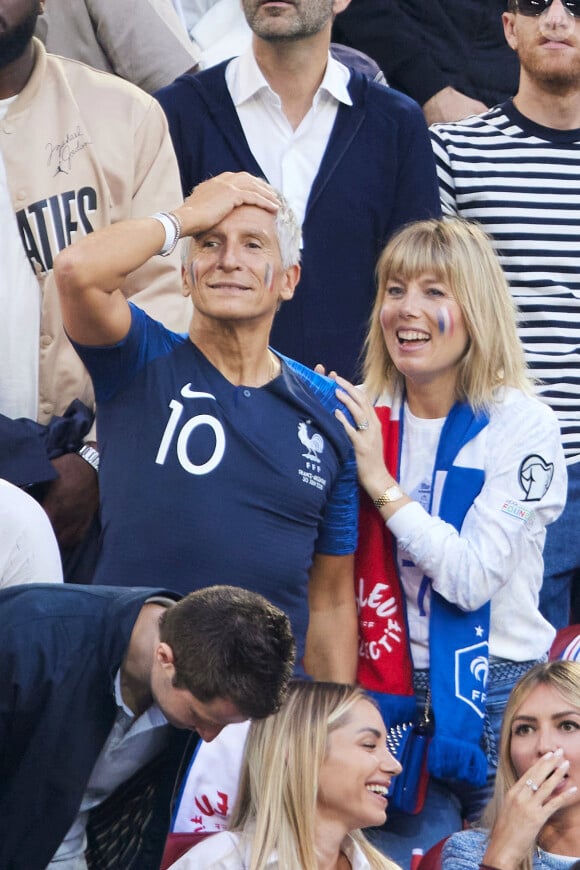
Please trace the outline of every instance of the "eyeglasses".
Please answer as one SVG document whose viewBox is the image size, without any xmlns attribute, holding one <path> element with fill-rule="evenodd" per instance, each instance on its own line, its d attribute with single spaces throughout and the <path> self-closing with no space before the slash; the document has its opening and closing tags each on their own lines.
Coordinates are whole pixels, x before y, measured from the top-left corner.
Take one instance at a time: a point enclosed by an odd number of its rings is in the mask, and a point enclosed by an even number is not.
<svg viewBox="0 0 580 870">
<path fill-rule="evenodd" d="M 539 16 L 552 4 L 553 0 L 515 0 L 515 6 L 518 12 L 525 16 Z M 577 18 L 580 18 L 580 0 L 561 0 L 563 7 L 572 15 Z"/>
</svg>

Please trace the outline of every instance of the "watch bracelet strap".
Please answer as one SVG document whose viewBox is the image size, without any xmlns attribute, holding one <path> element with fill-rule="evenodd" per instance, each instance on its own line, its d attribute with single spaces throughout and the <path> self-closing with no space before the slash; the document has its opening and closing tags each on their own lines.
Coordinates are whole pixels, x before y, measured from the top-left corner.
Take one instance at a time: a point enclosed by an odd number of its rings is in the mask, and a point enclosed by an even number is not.
<svg viewBox="0 0 580 870">
<path fill-rule="evenodd" d="M 97 449 L 88 444 L 86 444 L 81 446 L 77 452 L 78 455 L 98 473 L 99 471 L 100 457 Z"/>
<path fill-rule="evenodd" d="M 377 499 L 373 499 L 373 503 L 377 509 L 379 509 L 387 504 L 394 503 L 403 497 L 404 493 L 398 484 L 393 484 L 386 489 Z"/>
</svg>

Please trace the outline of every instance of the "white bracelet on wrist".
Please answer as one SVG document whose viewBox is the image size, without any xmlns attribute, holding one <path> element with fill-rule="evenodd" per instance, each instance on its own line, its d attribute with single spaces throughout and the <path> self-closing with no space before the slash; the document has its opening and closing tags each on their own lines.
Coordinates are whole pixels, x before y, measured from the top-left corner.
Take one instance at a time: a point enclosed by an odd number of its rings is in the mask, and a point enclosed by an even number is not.
<svg viewBox="0 0 580 870">
<path fill-rule="evenodd" d="M 169 255 L 174 251 L 181 236 L 181 223 L 177 215 L 171 212 L 159 212 L 150 216 L 159 221 L 165 229 L 165 241 L 158 254 L 165 257 Z"/>
</svg>

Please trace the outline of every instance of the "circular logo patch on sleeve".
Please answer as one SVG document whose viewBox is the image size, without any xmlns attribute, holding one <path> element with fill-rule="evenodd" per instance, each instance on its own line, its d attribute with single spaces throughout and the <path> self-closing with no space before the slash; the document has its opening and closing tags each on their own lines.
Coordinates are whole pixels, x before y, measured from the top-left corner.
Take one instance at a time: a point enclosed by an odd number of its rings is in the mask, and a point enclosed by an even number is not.
<svg viewBox="0 0 580 870">
<path fill-rule="evenodd" d="M 553 478 L 554 470 L 554 465 L 545 461 L 542 457 L 536 454 L 530 454 L 522 462 L 519 469 L 519 482 L 525 494 L 524 501 L 539 501 L 544 497 L 550 486 Z"/>
</svg>

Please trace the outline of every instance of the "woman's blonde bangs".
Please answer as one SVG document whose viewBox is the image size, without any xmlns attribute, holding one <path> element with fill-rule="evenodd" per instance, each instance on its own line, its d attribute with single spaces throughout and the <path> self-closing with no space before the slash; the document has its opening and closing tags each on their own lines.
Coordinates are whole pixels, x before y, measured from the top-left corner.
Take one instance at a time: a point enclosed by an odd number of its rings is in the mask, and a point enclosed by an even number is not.
<svg viewBox="0 0 580 870">
<path fill-rule="evenodd" d="M 408 281 L 424 274 L 430 274 L 434 280 L 449 283 L 449 256 L 442 236 L 433 229 L 440 224 L 434 221 L 425 221 L 405 226 L 391 241 L 384 250 L 379 259 L 376 271 L 378 288 L 384 293 L 387 281 L 392 280 Z"/>
<path fill-rule="evenodd" d="M 365 345 L 364 380 L 370 396 L 374 398 L 386 389 L 393 391 L 402 380 L 386 349 L 380 322 L 380 316 L 385 290 L 390 281 L 407 282 L 424 275 L 445 284 L 459 305 L 469 337 L 469 344 L 458 368 L 456 399 L 469 402 L 476 409 L 489 406 L 499 385 L 513 387 L 531 393 L 531 385 L 516 328 L 516 310 L 503 272 L 489 237 L 478 224 L 458 218 L 448 218 L 444 220 L 433 219 L 410 224 L 398 231 L 389 242 L 379 258 L 376 272 L 378 289 Z"/>
</svg>

